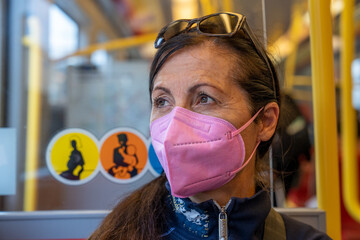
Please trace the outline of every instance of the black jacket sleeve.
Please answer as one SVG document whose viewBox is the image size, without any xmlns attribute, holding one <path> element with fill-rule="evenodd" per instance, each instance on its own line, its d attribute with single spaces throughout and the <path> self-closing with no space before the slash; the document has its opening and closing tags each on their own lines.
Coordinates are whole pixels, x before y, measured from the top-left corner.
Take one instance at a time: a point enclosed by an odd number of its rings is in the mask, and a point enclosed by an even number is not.
<svg viewBox="0 0 360 240">
<path fill-rule="evenodd" d="M 286 235 L 287 239 L 296 240 L 331 240 L 331 238 L 326 234 L 316 229 L 311 226 L 293 219 L 283 214 L 281 214 L 284 220 L 286 232 Z"/>
</svg>

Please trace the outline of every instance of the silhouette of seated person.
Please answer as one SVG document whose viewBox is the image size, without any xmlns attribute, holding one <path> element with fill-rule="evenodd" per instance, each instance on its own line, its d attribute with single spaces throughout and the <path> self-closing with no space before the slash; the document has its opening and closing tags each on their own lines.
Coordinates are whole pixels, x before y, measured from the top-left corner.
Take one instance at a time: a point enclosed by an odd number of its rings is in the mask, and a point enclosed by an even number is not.
<svg viewBox="0 0 360 240">
<path fill-rule="evenodd" d="M 138 160 L 135 147 L 131 145 L 127 145 L 128 139 L 126 134 L 122 133 L 122 134 L 117 135 L 119 144 L 119 147 L 116 147 L 113 152 L 113 162 L 115 165 L 111 167 L 108 171 L 109 174 L 118 178 L 130 178 L 135 176 L 138 174 L 138 170 L 136 166 L 138 164 Z"/>
<path fill-rule="evenodd" d="M 84 168 L 84 160 L 81 153 L 77 148 L 77 143 L 75 140 L 71 140 L 71 145 L 73 149 L 68 160 L 67 165 L 68 170 L 65 171 L 60 174 L 60 176 L 70 180 L 80 180 L 80 174 L 83 172 Z M 75 174 L 75 170 L 76 170 L 79 165 L 80 167 L 80 169 L 77 174 Z"/>
<path fill-rule="evenodd" d="M 285 196 L 287 196 L 290 190 L 300 184 L 301 171 L 300 166 L 301 162 L 310 162 L 311 156 L 311 150 L 312 146 L 310 141 L 310 137 L 308 131 L 308 125 L 306 122 L 305 118 L 301 112 L 299 107 L 293 98 L 288 94 L 284 94 L 282 97 L 282 115 L 280 116 L 278 130 L 279 134 L 276 135 L 272 144 L 273 150 L 274 168 L 282 175 L 278 176 L 281 177 L 284 184 L 285 192 Z"/>
</svg>

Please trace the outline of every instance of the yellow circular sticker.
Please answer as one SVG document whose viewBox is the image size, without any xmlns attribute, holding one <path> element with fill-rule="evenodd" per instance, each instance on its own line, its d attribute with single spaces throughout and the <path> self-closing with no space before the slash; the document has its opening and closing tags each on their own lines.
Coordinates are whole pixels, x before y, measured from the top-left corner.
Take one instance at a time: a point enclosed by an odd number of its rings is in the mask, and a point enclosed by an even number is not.
<svg viewBox="0 0 360 240">
<path fill-rule="evenodd" d="M 46 156 L 48 168 L 54 177 L 61 182 L 71 185 L 77 185 L 85 183 L 94 178 L 98 171 L 99 155 L 97 139 L 90 133 L 82 129 L 68 129 L 63 131 L 62 131 L 53 137 L 48 146 Z"/>
<path fill-rule="evenodd" d="M 112 181 L 120 183 L 128 183 L 138 179 L 146 172 L 148 159 L 147 142 L 145 138 L 138 132 L 133 129 L 127 128 L 118 128 L 108 132 L 101 140 L 100 156 L 101 170 L 105 177 Z"/>
</svg>

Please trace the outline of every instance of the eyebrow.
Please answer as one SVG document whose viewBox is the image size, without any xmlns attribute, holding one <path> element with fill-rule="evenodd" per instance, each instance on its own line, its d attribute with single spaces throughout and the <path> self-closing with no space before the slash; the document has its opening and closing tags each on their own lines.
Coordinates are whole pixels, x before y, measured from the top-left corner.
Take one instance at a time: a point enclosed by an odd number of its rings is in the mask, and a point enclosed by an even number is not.
<svg viewBox="0 0 360 240">
<path fill-rule="evenodd" d="M 172 95 L 171 91 L 167 88 L 159 86 L 156 86 L 153 90 L 153 92 L 157 90 L 161 90 L 168 94 Z"/>
<path fill-rule="evenodd" d="M 215 89 L 220 91 L 220 92 L 224 93 L 225 92 L 221 89 L 215 86 L 208 83 L 201 83 L 197 84 L 193 86 L 188 89 L 188 92 L 192 93 L 196 91 L 199 87 L 206 86 L 211 87 Z M 153 92 L 157 90 L 159 90 L 163 91 L 168 94 L 172 95 L 171 91 L 167 88 L 159 86 L 156 86 L 153 90 Z"/>
<path fill-rule="evenodd" d="M 206 86 L 214 88 L 219 91 L 223 93 L 224 93 L 223 90 L 211 84 L 207 83 L 200 83 L 198 84 L 197 84 L 188 89 L 188 92 L 195 92 L 197 88 L 204 86 Z"/>
</svg>

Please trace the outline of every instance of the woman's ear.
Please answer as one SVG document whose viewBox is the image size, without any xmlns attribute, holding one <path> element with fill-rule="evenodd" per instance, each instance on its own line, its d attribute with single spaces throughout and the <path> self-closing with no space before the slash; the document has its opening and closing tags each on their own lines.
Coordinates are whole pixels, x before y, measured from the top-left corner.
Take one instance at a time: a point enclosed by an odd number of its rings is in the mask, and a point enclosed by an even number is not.
<svg viewBox="0 0 360 240">
<path fill-rule="evenodd" d="M 273 136 L 276 129 L 277 124 L 279 116 L 279 107 L 277 103 L 273 102 L 267 104 L 264 108 L 263 113 L 261 117 L 260 128 L 258 138 L 262 141 L 267 141 Z"/>
</svg>

